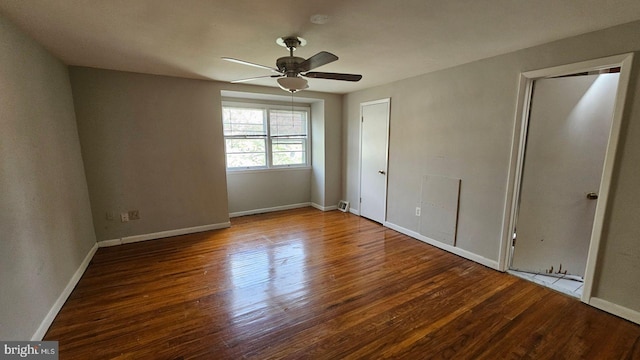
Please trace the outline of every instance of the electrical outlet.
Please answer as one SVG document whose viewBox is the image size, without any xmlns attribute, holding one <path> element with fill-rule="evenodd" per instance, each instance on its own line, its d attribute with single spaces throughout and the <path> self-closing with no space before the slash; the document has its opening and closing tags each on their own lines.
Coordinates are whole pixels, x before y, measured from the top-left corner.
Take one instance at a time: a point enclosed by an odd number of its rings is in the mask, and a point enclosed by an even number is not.
<svg viewBox="0 0 640 360">
<path fill-rule="evenodd" d="M 421 216 L 421 209 L 420 207 L 416 207 L 415 214 L 417 216 Z"/>
<path fill-rule="evenodd" d="M 128 222 L 129 220 L 129 213 L 127 212 L 122 212 L 120 215 L 121 222 Z"/>
<path fill-rule="evenodd" d="M 128 212 L 128 216 L 129 220 L 138 220 L 140 219 L 139 212 L 138 210 L 132 210 Z"/>
</svg>

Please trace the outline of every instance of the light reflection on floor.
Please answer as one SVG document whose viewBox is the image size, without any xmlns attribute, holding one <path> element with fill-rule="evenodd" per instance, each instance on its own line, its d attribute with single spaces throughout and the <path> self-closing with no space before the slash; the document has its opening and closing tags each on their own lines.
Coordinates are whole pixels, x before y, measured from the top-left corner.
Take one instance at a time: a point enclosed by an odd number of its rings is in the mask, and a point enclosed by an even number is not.
<svg viewBox="0 0 640 360">
<path fill-rule="evenodd" d="M 234 318 L 243 322 L 248 321 L 255 316 L 260 316 L 260 309 L 276 307 L 282 304 L 293 302 L 297 299 L 306 297 L 308 290 L 306 286 L 306 260 L 307 256 L 304 242 L 298 239 L 279 244 L 270 244 L 231 254 L 229 262 L 229 272 L 233 295 L 233 302 L 230 306 Z"/>
</svg>

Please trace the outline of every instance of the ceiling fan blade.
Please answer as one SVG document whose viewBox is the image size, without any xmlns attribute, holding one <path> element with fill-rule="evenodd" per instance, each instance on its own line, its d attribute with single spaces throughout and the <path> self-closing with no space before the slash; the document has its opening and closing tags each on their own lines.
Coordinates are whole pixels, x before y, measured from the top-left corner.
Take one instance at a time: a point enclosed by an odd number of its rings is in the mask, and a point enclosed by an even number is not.
<svg viewBox="0 0 640 360">
<path fill-rule="evenodd" d="M 337 56 L 331 53 L 325 51 L 321 51 L 299 64 L 298 71 L 305 72 L 321 66 L 332 62 L 338 60 Z"/>
<path fill-rule="evenodd" d="M 338 80 L 356 82 L 362 79 L 362 75 L 356 74 L 333 73 L 323 72 L 308 72 L 302 76 L 312 78 L 329 79 L 334 80 Z"/>
<path fill-rule="evenodd" d="M 240 64 L 256 67 L 280 73 L 278 69 L 271 67 L 254 63 L 246 61 L 228 57 L 222 57 L 222 59 L 228 61 Z"/>
<path fill-rule="evenodd" d="M 264 76 L 261 76 L 249 78 L 242 79 L 236 80 L 231 81 L 231 83 L 240 83 L 247 82 L 260 79 L 267 78 L 277 78 L 282 76 L 284 75 L 268 75 Z"/>
</svg>

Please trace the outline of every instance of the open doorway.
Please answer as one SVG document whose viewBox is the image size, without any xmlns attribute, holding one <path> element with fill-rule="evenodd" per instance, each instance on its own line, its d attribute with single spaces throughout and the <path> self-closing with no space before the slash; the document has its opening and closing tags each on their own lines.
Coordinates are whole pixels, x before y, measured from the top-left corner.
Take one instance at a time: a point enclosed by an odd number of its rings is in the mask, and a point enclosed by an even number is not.
<svg viewBox="0 0 640 360">
<path fill-rule="evenodd" d="M 533 275 L 535 279 L 579 297 L 585 272 L 591 234 L 611 125 L 620 69 L 617 67 L 567 76 L 536 79 L 533 84 L 515 231 L 512 247 L 511 269 Z"/>
<path fill-rule="evenodd" d="M 504 240 L 506 254 L 504 268 L 517 271 L 524 277 L 580 298 L 585 302 L 589 301 L 608 196 L 631 60 L 630 54 L 522 74 L 519 110 L 522 127 L 516 130 L 514 145 L 517 152 L 512 176 L 512 191 L 508 235 Z M 554 285 L 558 282 L 562 283 L 560 289 Z M 573 286 L 567 281 L 576 281 Z"/>
</svg>

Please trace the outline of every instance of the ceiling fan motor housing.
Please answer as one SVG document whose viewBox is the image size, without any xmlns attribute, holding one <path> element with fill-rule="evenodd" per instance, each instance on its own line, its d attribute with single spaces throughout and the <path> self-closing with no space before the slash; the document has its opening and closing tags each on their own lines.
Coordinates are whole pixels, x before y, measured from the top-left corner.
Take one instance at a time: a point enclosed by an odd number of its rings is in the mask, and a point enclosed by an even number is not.
<svg viewBox="0 0 640 360">
<path fill-rule="evenodd" d="M 288 77 L 293 77 L 298 76 L 299 72 L 299 64 L 305 61 L 305 58 L 290 56 L 282 57 L 277 59 L 276 63 L 276 67 Z"/>
</svg>

